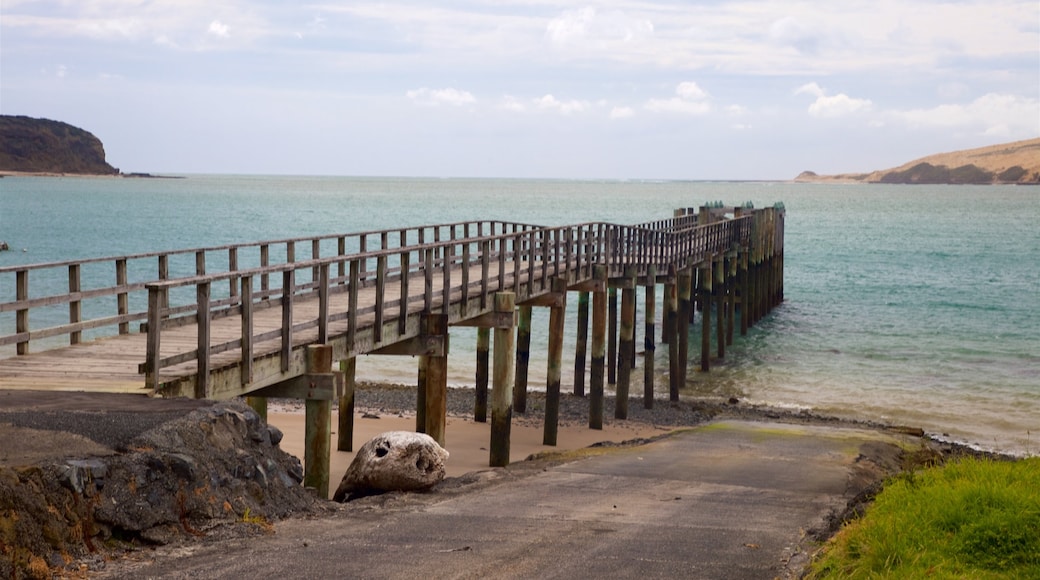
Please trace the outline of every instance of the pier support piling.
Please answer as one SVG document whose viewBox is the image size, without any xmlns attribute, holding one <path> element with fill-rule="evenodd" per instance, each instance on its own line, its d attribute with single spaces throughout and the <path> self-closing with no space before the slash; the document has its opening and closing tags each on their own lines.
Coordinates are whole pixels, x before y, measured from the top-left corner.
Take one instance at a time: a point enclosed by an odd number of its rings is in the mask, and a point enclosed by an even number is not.
<svg viewBox="0 0 1040 580">
<path fill-rule="evenodd" d="M 656 279 L 656 267 L 651 264 L 648 269 L 644 300 L 645 323 L 644 344 L 644 408 L 652 410 L 654 401 L 655 343 L 655 329 L 656 307 L 655 301 Z"/>
<path fill-rule="evenodd" d="M 353 452 L 353 439 L 356 381 L 356 357 L 340 360 L 340 370 L 343 374 L 344 380 L 344 391 L 339 395 L 338 408 L 337 443 L 337 451 Z"/>
<path fill-rule="evenodd" d="M 585 397 L 585 380 L 589 323 L 589 291 L 580 291 L 578 297 L 577 332 L 575 350 L 574 379 L 573 390 L 574 396 Z"/>
<path fill-rule="evenodd" d="M 626 266 L 625 273 L 625 282 L 622 289 L 621 304 L 621 312 L 619 328 L 619 351 L 618 370 L 615 405 L 615 419 L 627 419 L 632 369 L 631 365 L 635 331 L 635 280 L 634 269 Z"/>
<path fill-rule="evenodd" d="M 532 305 L 519 305 L 518 310 L 518 325 L 516 331 L 516 354 L 515 377 L 513 391 L 513 411 L 520 414 L 525 414 L 527 398 L 531 335 Z"/>
<path fill-rule="evenodd" d="M 316 489 L 319 497 L 328 498 L 331 445 L 331 400 L 323 399 L 305 399 L 305 421 L 304 486 Z M 310 345 L 306 352 L 306 373 L 332 373 L 332 347 L 327 345 Z"/>
<path fill-rule="evenodd" d="M 589 423 L 590 429 L 603 430 L 603 422 L 605 360 L 607 305 L 607 293 L 605 289 L 592 292 L 592 332 L 590 390 L 589 400 L 590 404 Z M 595 265 L 594 270 L 594 277 L 599 280 L 606 281 L 606 267 L 602 265 Z"/>
<path fill-rule="evenodd" d="M 506 467 L 509 463 L 511 422 L 512 408 L 511 404 L 514 374 L 514 353 L 515 329 L 511 326 L 507 328 L 497 327 L 494 331 L 494 360 L 491 404 L 490 467 Z M 495 313 L 513 313 L 515 308 L 515 294 L 511 292 L 497 292 L 494 297 Z"/>
<path fill-rule="evenodd" d="M 477 329 L 476 363 L 474 417 L 475 422 L 487 422 L 489 368 L 490 335 L 491 333 L 489 328 L 482 327 Z"/>
<path fill-rule="evenodd" d="M 543 444 L 555 446 L 557 442 L 563 347 L 565 327 L 566 295 L 566 279 L 558 278 L 553 280 L 553 291 L 564 296 L 563 305 L 550 307 L 548 358 L 546 377 L 546 397 L 544 419 Z"/>
</svg>

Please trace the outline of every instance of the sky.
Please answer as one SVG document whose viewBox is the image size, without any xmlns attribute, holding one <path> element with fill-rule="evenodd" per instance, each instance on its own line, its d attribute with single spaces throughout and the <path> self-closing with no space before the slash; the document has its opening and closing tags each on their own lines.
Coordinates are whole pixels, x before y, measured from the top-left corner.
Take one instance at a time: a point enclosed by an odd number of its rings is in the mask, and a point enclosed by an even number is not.
<svg viewBox="0 0 1040 580">
<path fill-rule="evenodd" d="M 929 154 L 1040 137 L 1040 4 L 1035 0 L 938 0 L 730 1 L 608 0 L 590 3 L 535 0 L 289 2 L 269 0 L 0 0 L 0 113 L 57 119 L 89 130 L 103 141 L 109 162 L 124 172 L 609 179 L 791 179 L 805 169 L 826 174 L 887 169 Z"/>
</svg>

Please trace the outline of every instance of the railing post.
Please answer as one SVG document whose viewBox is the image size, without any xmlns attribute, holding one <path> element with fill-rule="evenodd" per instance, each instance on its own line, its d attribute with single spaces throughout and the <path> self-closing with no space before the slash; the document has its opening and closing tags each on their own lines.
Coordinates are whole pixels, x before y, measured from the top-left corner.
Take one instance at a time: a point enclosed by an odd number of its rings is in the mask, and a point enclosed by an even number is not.
<svg viewBox="0 0 1040 580">
<path fill-rule="evenodd" d="M 295 270 L 288 269 L 283 272 L 282 291 L 282 321 L 280 355 L 281 363 L 280 367 L 282 372 L 286 372 L 289 370 L 292 346 L 293 305 L 295 290 Z"/>
<path fill-rule="evenodd" d="M 237 272 L 238 268 L 238 247 L 236 246 L 228 249 L 228 272 Z M 229 288 L 229 296 L 233 298 L 238 296 L 239 288 L 238 276 L 232 276 L 228 278 Z"/>
<path fill-rule="evenodd" d="M 197 345 L 198 349 L 197 360 L 198 371 L 196 379 L 195 398 L 202 399 L 209 397 L 210 343 L 211 328 L 210 297 L 211 285 L 208 281 L 197 284 Z"/>
<path fill-rule="evenodd" d="M 350 275 L 348 299 L 348 325 L 347 342 L 346 347 L 349 354 L 354 353 L 356 348 L 355 344 L 357 332 L 357 324 L 358 294 L 360 282 L 360 270 L 362 259 L 355 259 L 350 262 Z"/>
<path fill-rule="evenodd" d="M 328 341 L 329 333 L 328 327 L 329 323 L 330 274 L 330 263 L 323 263 L 317 266 L 318 274 L 318 281 L 319 285 L 318 289 L 319 301 L 318 326 L 318 342 L 325 345 Z"/>
<path fill-rule="evenodd" d="M 75 294 L 81 292 L 81 269 L 79 263 L 68 265 L 68 284 L 70 294 Z M 70 300 L 69 305 L 69 324 L 75 324 L 82 321 L 82 302 L 79 298 Z M 71 345 L 79 344 L 82 339 L 82 331 L 76 330 L 69 333 L 69 340 Z"/>
<path fill-rule="evenodd" d="M 145 380 L 147 388 L 153 391 L 157 390 L 159 384 L 160 364 L 160 339 L 166 290 L 162 287 L 148 286 L 148 318 L 146 344 L 146 375 Z"/>
<path fill-rule="evenodd" d="M 24 355 L 29 354 L 29 308 L 21 308 L 16 311 L 16 333 L 26 335 L 25 340 L 18 341 L 16 348 L 17 355 Z M 20 302 L 29 300 L 29 270 L 18 270 L 16 273 L 16 300 Z"/>
<path fill-rule="evenodd" d="M 269 244 L 262 244 L 260 247 L 260 267 L 265 268 L 270 265 L 270 249 Z M 260 289 L 261 290 L 262 300 L 268 300 L 270 296 L 269 293 L 269 274 L 265 272 L 266 273 L 261 274 Z"/>
<path fill-rule="evenodd" d="M 127 265 L 127 261 L 124 257 L 116 260 L 116 286 L 124 289 L 128 282 Z M 117 293 L 117 314 L 120 316 L 126 316 L 129 312 L 128 294 L 125 290 Z M 128 322 L 120 322 L 118 325 L 118 334 L 123 335 L 128 334 L 130 326 Z"/>
<path fill-rule="evenodd" d="M 242 342 L 241 351 L 241 378 L 240 382 L 243 386 L 251 383 L 253 379 L 253 293 L 252 275 L 241 276 L 240 282 L 241 286 L 241 338 Z"/>
</svg>

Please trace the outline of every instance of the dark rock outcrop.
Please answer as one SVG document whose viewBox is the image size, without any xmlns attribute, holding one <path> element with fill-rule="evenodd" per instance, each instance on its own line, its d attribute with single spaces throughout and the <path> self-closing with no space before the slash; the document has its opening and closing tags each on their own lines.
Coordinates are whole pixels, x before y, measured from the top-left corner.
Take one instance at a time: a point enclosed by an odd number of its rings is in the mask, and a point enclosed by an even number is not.
<svg viewBox="0 0 1040 580">
<path fill-rule="evenodd" d="M 49 578 L 88 568 L 103 566 L 106 552 L 130 546 L 155 545 L 213 535 L 234 528 L 236 533 L 265 533 L 274 521 L 296 514 L 311 513 L 320 506 L 316 495 L 302 486 L 303 470 L 299 460 L 278 448 L 281 432 L 265 423 L 253 410 L 240 403 L 217 403 L 197 409 L 133 437 L 121 451 L 98 455 L 56 459 L 18 467 L 0 465 L 0 578 Z"/>
<path fill-rule="evenodd" d="M 0 171 L 14 171 L 19 172 L 97 175 L 117 175 L 120 171 L 106 162 L 103 144 L 97 137 L 87 131 L 63 122 L 19 116 L 0 115 Z"/>
</svg>

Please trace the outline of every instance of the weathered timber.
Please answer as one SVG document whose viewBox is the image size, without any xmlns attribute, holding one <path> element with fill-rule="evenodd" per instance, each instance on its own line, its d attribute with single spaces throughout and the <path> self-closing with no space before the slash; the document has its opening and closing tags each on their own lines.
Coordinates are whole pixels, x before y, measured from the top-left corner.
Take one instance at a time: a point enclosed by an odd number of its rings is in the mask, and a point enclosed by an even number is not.
<svg viewBox="0 0 1040 580">
<path fill-rule="evenodd" d="M 340 360 L 340 371 L 343 375 L 344 387 L 338 398 L 337 445 L 337 451 L 353 452 L 353 442 L 355 403 L 356 383 L 356 357 Z"/>
<path fill-rule="evenodd" d="M 611 285 L 608 290 L 608 317 L 606 366 L 607 370 L 607 383 L 613 385 L 617 383 L 618 349 L 618 301 L 617 286 Z"/>
<path fill-rule="evenodd" d="M 518 310 L 518 324 L 516 330 L 516 356 L 515 375 L 513 391 L 513 411 L 520 414 L 526 413 L 528 386 L 528 376 L 530 356 L 532 305 L 519 305 Z"/>
<path fill-rule="evenodd" d="M 491 400 L 491 415 L 490 454 L 489 465 L 493 467 L 503 467 L 509 465 L 510 439 L 512 407 L 511 403 L 514 373 L 514 353 L 515 331 L 513 327 L 494 329 L 494 354 L 493 377 Z M 494 297 L 495 311 L 501 313 L 513 313 L 515 305 L 515 294 L 511 292 L 497 292 Z"/>
<path fill-rule="evenodd" d="M 562 361 L 565 324 L 565 318 L 566 302 L 564 304 L 550 308 L 548 355 L 546 378 L 546 399 L 544 417 L 543 444 L 555 446 L 557 442 L 562 370 Z M 566 297 L 566 279 L 558 278 L 553 280 L 553 291 Z"/>
<path fill-rule="evenodd" d="M 644 298 L 644 315 L 645 319 L 644 340 L 644 408 L 653 409 L 655 384 L 655 334 L 656 300 L 655 296 L 656 284 L 656 266 L 650 264 L 648 268 L 647 281 Z"/>
<path fill-rule="evenodd" d="M 578 297 L 577 334 L 575 348 L 575 354 L 573 392 L 575 396 L 585 397 L 585 381 L 589 323 L 589 291 L 580 291 Z"/>
<path fill-rule="evenodd" d="M 591 355 L 589 428 L 601 430 L 603 426 L 605 363 L 606 324 L 607 314 L 607 298 L 605 289 L 593 292 L 592 301 L 592 338 Z M 594 269 L 595 278 L 606 280 L 606 266 L 598 265 Z"/>
<path fill-rule="evenodd" d="M 487 422 L 489 363 L 490 335 L 490 328 L 483 327 L 477 329 L 477 336 L 476 355 L 474 419 L 477 422 Z"/>
<path fill-rule="evenodd" d="M 698 280 L 698 297 L 702 310 L 700 370 L 706 372 L 710 369 L 711 316 L 712 280 L 712 262 L 709 258 L 699 267 Z"/>
<path fill-rule="evenodd" d="M 633 358 L 631 354 L 634 343 L 635 311 L 635 288 L 622 288 L 620 321 L 619 326 L 619 355 L 615 410 L 615 418 L 622 419 L 627 419 L 632 367 L 631 362 Z M 634 281 L 634 268 L 626 267 L 626 279 Z"/>
<path fill-rule="evenodd" d="M 319 497 L 328 498 L 331 445 L 331 399 L 306 399 L 305 404 L 305 437 L 304 486 L 315 488 Z M 332 347 L 325 345 L 312 345 L 307 348 L 306 364 L 308 373 L 332 373 Z"/>
<path fill-rule="evenodd" d="M 448 350 L 446 347 L 442 353 L 424 356 L 426 364 L 425 384 L 420 387 L 425 393 L 424 401 L 425 421 L 425 433 L 429 435 L 443 447 L 445 443 L 445 436 L 447 401 L 447 374 Z M 448 322 L 448 315 L 438 314 L 428 314 L 425 320 L 426 333 L 430 336 L 442 336 L 447 344 Z"/>
</svg>

